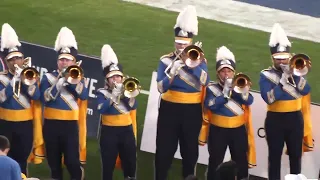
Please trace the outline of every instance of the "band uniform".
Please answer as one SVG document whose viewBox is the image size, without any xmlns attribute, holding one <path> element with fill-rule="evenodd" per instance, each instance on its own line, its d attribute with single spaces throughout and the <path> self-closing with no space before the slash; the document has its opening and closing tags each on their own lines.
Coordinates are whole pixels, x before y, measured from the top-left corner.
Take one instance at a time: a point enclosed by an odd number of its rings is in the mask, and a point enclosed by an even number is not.
<svg viewBox="0 0 320 180">
<path fill-rule="evenodd" d="M 58 65 L 58 69 L 43 75 L 40 86 L 41 100 L 44 105 L 44 121 L 43 132 L 45 143 L 46 155 L 51 172 L 51 178 L 59 180 L 63 178 L 62 164 L 65 165 L 72 179 L 81 180 L 84 178 L 84 171 L 81 164 L 85 164 L 86 160 L 86 121 L 87 107 L 88 91 L 84 81 L 82 69 L 78 66 L 80 61 L 76 63 L 77 51 L 78 47 L 73 32 L 66 27 L 62 27 L 57 37 L 54 50 L 58 53 L 57 63 Z M 72 66 L 74 67 L 69 70 L 67 68 Z"/>
<path fill-rule="evenodd" d="M 267 113 L 265 123 L 266 138 L 269 152 L 268 161 L 269 163 L 268 176 L 270 180 L 276 180 L 281 178 L 281 160 L 284 144 L 286 142 L 287 152 L 289 156 L 290 166 L 290 174 L 301 174 L 301 160 L 303 151 L 313 151 L 313 146 L 312 131 L 310 115 L 310 86 L 305 78 L 296 74 L 291 68 L 296 66 L 296 62 L 290 51 L 291 44 L 280 24 L 276 23 L 273 27 L 270 37 L 269 45 L 273 63 L 273 66 L 267 69 L 261 71 L 260 76 L 259 84 L 262 97 L 267 104 Z M 310 62 L 305 60 L 306 66 L 302 70 L 311 65 Z"/>
<path fill-rule="evenodd" d="M 136 142 L 137 131 L 136 122 L 136 116 L 137 102 L 135 97 L 127 97 L 124 93 L 125 88 L 123 83 L 124 77 L 122 66 L 118 61 L 118 59 L 114 51 L 109 44 L 107 44 L 102 47 L 101 56 L 103 73 L 106 83 L 104 88 L 100 88 L 97 92 L 98 110 L 101 115 L 101 124 L 99 138 L 100 149 L 102 164 L 102 180 L 113 180 L 113 172 L 115 168 L 122 169 L 125 180 L 136 180 L 136 159 L 137 161 Z"/>
</svg>

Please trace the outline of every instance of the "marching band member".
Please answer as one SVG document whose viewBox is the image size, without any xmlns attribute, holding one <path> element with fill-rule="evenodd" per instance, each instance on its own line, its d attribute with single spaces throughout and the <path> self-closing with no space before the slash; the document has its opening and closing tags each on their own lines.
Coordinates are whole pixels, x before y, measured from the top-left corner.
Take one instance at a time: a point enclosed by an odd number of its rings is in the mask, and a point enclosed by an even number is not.
<svg viewBox="0 0 320 180">
<path fill-rule="evenodd" d="M 102 114 L 101 125 L 102 123 L 99 141 L 100 141 L 100 151 L 102 160 L 103 180 L 113 180 L 113 171 L 116 165 L 117 155 L 121 160 L 121 165 L 123 170 L 124 178 L 131 180 L 136 180 L 136 137 L 137 133 L 136 120 L 136 114 L 137 102 L 134 97 L 130 98 L 122 96 L 124 91 L 123 80 L 123 72 L 121 64 L 118 63 L 118 59 L 111 46 L 106 44 L 102 47 L 101 55 L 103 74 L 106 79 L 106 83 L 105 87 L 100 89 L 97 91 L 98 111 Z"/>
<path fill-rule="evenodd" d="M 8 71 L 1 72 L 0 77 L 0 135 L 6 136 L 9 140 L 11 145 L 11 149 L 8 155 L 19 163 L 21 170 L 21 172 L 27 175 L 27 161 L 30 154 L 34 155 L 33 162 L 37 163 L 37 164 L 42 162 L 43 156 L 42 145 L 43 147 L 41 108 L 41 104 L 39 100 L 40 94 L 38 83 L 39 83 L 38 78 L 34 78 L 34 83 L 30 84 L 26 84 L 24 80 L 26 76 L 21 73 L 26 66 L 31 67 L 29 59 L 24 59 L 24 55 L 21 51 L 21 44 L 15 31 L 9 24 L 5 23 L 2 27 L 1 38 L 1 51 L 0 53 L 7 65 Z M 33 72 L 36 74 L 38 73 L 35 69 Z"/>
<path fill-rule="evenodd" d="M 238 171 L 237 178 L 240 179 L 248 179 L 248 167 L 252 167 L 255 166 L 256 157 L 255 156 L 255 147 L 253 129 L 251 122 L 251 113 L 250 106 L 253 102 L 254 98 L 249 91 L 251 84 L 249 77 L 241 73 L 235 76 L 236 67 L 236 63 L 234 55 L 229 49 L 223 46 L 217 50 L 216 61 L 216 67 L 218 82 L 212 82 L 207 87 L 205 103 L 206 108 L 210 111 L 209 116 L 209 121 L 204 120 L 200 136 L 200 145 L 204 145 L 208 141 L 209 162 L 207 172 L 207 179 L 212 180 L 219 179 L 216 173 L 217 168 L 223 161 L 227 147 L 228 145 L 231 153 L 232 160 L 236 162 Z M 246 82 L 243 84 L 239 83 Z"/>
<path fill-rule="evenodd" d="M 262 97 L 267 104 L 267 113 L 265 123 L 266 138 L 268 145 L 269 154 L 268 158 L 269 164 L 269 170 L 268 175 L 270 180 L 280 179 L 281 160 L 284 144 L 286 142 L 290 163 L 290 174 L 297 174 L 301 173 L 301 165 L 302 151 L 311 151 L 313 148 L 310 114 L 310 87 L 306 80 L 303 77 L 294 75 L 291 68 L 288 64 L 293 59 L 290 53 L 291 44 L 288 39 L 285 32 L 280 25 L 276 23 L 273 27 L 269 43 L 273 65 L 272 67 L 264 70 L 260 73 L 260 79 L 259 84 Z M 310 62 L 305 61 L 307 68 L 311 66 Z"/>
<path fill-rule="evenodd" d="M 157 72 L 157 83 L 158 89 L 161 94 L 161 99 L 158 118 L 156 144 L 155 167 L 155 180 L 163 180 L 167 179 L 168 171 L 170 167 L 179 141 L 180 149 L 180 153 L 182 157 L 182 174 L 184 178 L 195 173 L 195 169 L 198 158 L 198 138 L 203 118 L 202 109 L 205 91 L 205 87 L 209 81 L 209 77 L 207 73 L 207 67 L 206 60 L 202 59 L 201 63 L 197 66 L 193 68 L 186 66 L 185 61 L 182 60 L 181 52 L 191 45 L 193 36 L 198 34 L 198 23 L 195 6 L 187 6 L 179 15 L 174 29 L 175 35 L 175 51 L 167 55 L 161 56 Z M 172 65 L 169 72 L 170 78 L 165 72 L 169 65 Z M 199 47 L 199 54 L 204 54 Z"/>
<path fill-rule="evenodd" d="M 44 124 L 43 131 L 46 149 L 46 155 L 51 172 L 51 178 L 60 180 L 63 176 L 62 169 L 62 157 L 72 179 L 79 180 L 84 177 L 84 171 L 80 163 L 85 163 L 86 153 L 86 118 L 88 91 L 81 74 L 83 74 L 79 66 L 76 65 L 77 49 L 78 49 L 74 34 L 71 30 L 66 27 L 62 27 L 57 37 L 54 50 L 58 52 L 58 62 L 57 60 L 58 70 L 47 73 L 42 77 L 40 88 L 41 94 L 41 99 L 44 105 Z M 67 67 L 71 67 L 73 64 L 81 77 L 78 79 L 74 79 Z"/>
</svg>

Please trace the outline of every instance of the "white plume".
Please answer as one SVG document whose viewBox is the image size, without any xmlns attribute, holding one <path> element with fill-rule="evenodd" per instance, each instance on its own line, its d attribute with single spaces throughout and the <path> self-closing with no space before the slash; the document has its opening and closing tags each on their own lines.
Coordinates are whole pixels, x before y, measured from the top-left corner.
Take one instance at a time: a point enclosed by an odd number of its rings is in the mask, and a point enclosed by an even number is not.
<svg viewBox="0 0 320 180">
<path fill-rule="evenodd" d="M 234 55 L 227 47 L 223 46 L 219 48 L 218 47 L 216 57 L 216 61 L 223 60 L 233 60 L 231 61 L 235 62 L 235 57 Z"/>
<path fill-rule="evenodd" d="M 106 68 L 105 67 L 110 65 L 111 63 L 116 64 L 118 64 L 118 60 L 117 56 L 112 48 L 109 44 L 106 44 L 102 47 L 101 54 L 102 68 Z"/>
<path fill-rule="evenodd" d="M 62 27 L 60 30 L 60 31 L 57 36 L 55 43 L 55 51 L 59 51 L 62 48 L 66 48 L 66 47 L 70 48 L 72 47 L 76 49 L 78 49 L 77 44 L 75 37 L 73 33 L 70 29 L 66 27 Z"/>
<path fill-rule="evenodd" d="M 197 13 L 195 7 L 191 5 L 188 5 L 183 11 L 179 13 L 178 18 L 177 16 L 176 24 L 174 27 L 174 28 L 179 27 L 184 31 L 194 33 L 192 34 L 197 35 L 198 33 L 198 24 Z"/>
<path fill-rule="evenodd" d="M 275 47 L 278 42 L 280 46 L 289 47 L 287 46 L 291 47 L 291 44 L 284 30 L 280 25 L 279 23 L 275 23 L 272 30 L 270 37 L 269 44 L 270 47 Z"/>
<path fill-rule="evenodd" d="M 6 48 L 10 49 L 11 48 L 18 46 L 21 46 L 21 44 L 18 39 L 18 37 L 14 29 L 7 23 L 6 23 L 2 25 L 1 40 L 1 51 L 2 51 Z"/>
</svg>

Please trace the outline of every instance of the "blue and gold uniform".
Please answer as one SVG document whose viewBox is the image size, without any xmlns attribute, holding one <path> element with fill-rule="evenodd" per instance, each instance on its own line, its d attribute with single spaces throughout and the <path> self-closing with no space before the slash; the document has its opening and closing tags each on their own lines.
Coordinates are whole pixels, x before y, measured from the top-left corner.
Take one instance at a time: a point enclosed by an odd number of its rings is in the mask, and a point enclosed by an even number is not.
<svg viewBox="0 0 320 180">
<path fill-rule="evenodd" d="M 158 89 L 161 94 L 161 98 L 157 126 L 155 165 L 155 180 L 166 180 L 168 173 L 179 142 L 180 148 L 180 153 L 182 157 L 182 175 L 184 179 L 189 175 L 194 175 L 199 152 L 198 142 L 198 138 L 203 118 L 203 113 L 202 108 L 205 91 L 205 87 L 209 81 L 209 77 L 207 73 L 207 67 L 206 60 L 202 60 L 200 64 L 194 68 L 190 68 L 186 66 L 175 67 L 175 65 L 171 66 L 170 73 L 174 67 L 176 71 L 172 74 L 171 78 L 167 77 L 165 73 L 166 68 L 172 63 L 181 62 L 180 57 L 176 57 L 182 49 L 178 49 L 178 47 L 187 46 L 191 44 L 193 35 L 197 35 L 197 18 L 195 8 L 192 6 L 188 6 L 185 10 L 180 13 L 177 19 L 177 23 L 175 27 L 175 40 L 177 51 L 161 57 L 157 71 L 157 85 Z M 192 28 L 186 26 L 186 24 L 192 25 Z M 173 62 L 174 58 L 177 61 Z"/>
<path fill-rule="evenodd" d="M 102 57 L 101 55 L 103 72 L 107 82 L 105 88 L 100 88 L 97 92 L 98 110 L 101 115 L 101 129 L 99 138 L 101 158 L 102 160 L 103 180 L 113 180 L 113 172 L 115 168 L 122 168 L 124 177 L 128 179 L 135 180 L 136 178 L 136 137 L 137 135 L 136 118 L 137 101 L 133 98 L 129 98 L 123 97 L 118 100 L 119 94 L 115 95 L 112 85 L 110 81 L 116 76 L 123 78 L 122 66 L 118 62 L 117 57 L 110 45 L 104 45 L 102 49 Z"/>
<path fill-rule="evenodd" d="M 270 39 L 270 49 L 274 63 L 273 67 L 261 71 L 259 84 L 262 98 L 267 104 L 267 114 L 265 122 L 266 139 L 268 144 L 269 154 L 269 179 L 272 180 L 280 179 L 281 162 L 281 158 L 285 141 L 287 148 L 287 152 L 289 156 L 290 164 L 290 174 L 301 174 L 301 159 L 303 151 L 311 151 L 313 147 L 312 133 L 310 115 L 310 87 L 306 80 L 302 77 L 292 75 L 296 87 L 290 85 L 284 80 L 285 72 L 279 67 L 279 63 L 286 63 L 290 58 L 290 48 L 291 44 L 288 39 L 284 31 L 279 24 L 275 24 Z"/>
<path fill-rule="evenodd" d="M 64 77 L 59 76 L 59 71 L 54 71 L 45 74 L 42 78 L 40 87 L 41 95 L 41 100 L 44 106 L 44 124 L 43 131 L 46 149 L 46 155 L 51 171 L 51 178 L 60 180 L 63 176 L 62 169 L 62 162 L 66 165 L 71 177 L 71 179 L 80 180 L 84 178 L 84 171 L 80 164 L 84 164 L 86 160 L 86 123 L 87 105 L 88 91 L 83 78 L 78 84 L 71 84 L 62 78 Z M 65 27 L 63 27 L 60 31 L 57 38 L 55 49 L 59 53 L 58 61 L 70 61 L 75 62 L 77 54 L 77 45 L 72 31 Z M 59 85 L 62 79 L 63 85 Z M 71 39 L 71 41 L 67 41 L 66 39 Z M 61 42 L 67 43 L 63 45 Z"/>
<path fill-rule="evenodd" d="M 20 79 L 19 72 L 15 72 L 14 64 L 21 66 L 24 61 L 24 56 L 21 51 L 21 44 L 18 40 L 16 33 L 12 27 L 8 24 L 4 24 L 2 27 L 2 37 L 1 56 L 9 66 L 9 71 L 1 72 L 0 77 L 0 135 L 4 135 L 9 139 L 11 146 L 10 151 L 8 155 L 19 163 L 22 173 L 27 174 L 27 161 L 30 154 L 33 158 L 28 162 L 33 162 L 37 164 L 42 162 L 43 156 L 42 122 L 41 115 L 40 91 L 37 83 L 29 86 L 21 82 L 20 95 L 14 95 L 13 90 L 13 78 L 17 83 Z M 15 88 L 19 88 L 17 84 Z"/>
<path fill-rule="evenodd" d="M 231 96 L 226 99 L 224 92 L 225 80 L 221 79 L 219 72 L 225 68 L 231 69 L 230 73 L 234 73 L 236 68 L 234 54 L 224 46 L 218 49 L 216 69 L 219 77 L 219 82 L 210 82 L 206 91 L 205 106 L 208 112 L 208 119 L 204 119 L 199 139 L 200 146 L 208 143 L 209 161 L 207 175 L 207 179 L 213 180 L 218 179 L 216 172 L 216 170 L 223 161 L 227 147 L 230 149 L 232 160 L 236 162 L 238 171 L 237 177 L 240 179 L 248 179 L 248 168 L 256 166 L 255 146 L 252 122 L 251 117 L 251 110 L 250 106 L 253 102 L 254 98 L 249 92 L 242 93 L 238 93 L 233 89 L 231 89 Z"/>
</svg>

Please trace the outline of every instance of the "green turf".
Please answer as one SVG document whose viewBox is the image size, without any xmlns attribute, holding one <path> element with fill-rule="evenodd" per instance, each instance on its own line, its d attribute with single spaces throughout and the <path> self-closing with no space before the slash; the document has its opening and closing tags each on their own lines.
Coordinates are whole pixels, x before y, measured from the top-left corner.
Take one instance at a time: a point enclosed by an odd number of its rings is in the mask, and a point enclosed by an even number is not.
<svg viewBox="0 0 320 180">
<path fill-rule="evenodd" d="M 62 26 L 66 26 L 73 30 L 77 40 L 80 52 L 84 54 L 100 56 L 101 46 L 106 43 L 111 44 L 128 74 L 139 78 L 144 89 L 149 89 L 151 74 L 157 67 L 159 57 L 173 50 L 173 27 L 176 21 L 177 13 L 115 0 L 57 0 L 53 1 L 43 0 L 35 0 L 31 1 L 25 0 L 0 0 L 0 24 L 8 22 L 15 28 L 21 40 L 53 47 L 56 36 Z M 199 19 L 199 35 L 194 39 L 203 41 L 203 48 L 209 63 L 210 76 L 215 79 L 215 57 L 216 49 L 220 46 L 225 45 L 233 51 L 236 57 L 238 70 L 247 74 L 253 79 L 253 89 L 258 90 L 258 82 L 259 72 L 270 65 L 271 61 L 268 45 L 269 34 L 209 20 Z M 100 179 L 100 164 L 98 147 L 95 139 L 89 139 L 88 144 L 88 163 L 86 167 L 86 173 L 87 179 L 92 180 Z M 320 65 L 317 60 L 320 56 L 317 52 L 317 47 L 316 43 L 290 38 L 293 46 L 292 51 L 297 53 L 302 52 L 307 53 L 313 60 L 313 69 L 319 69 Z M 153 154 L 138 152 L 138 176 L 140 180 L 148 180 L 153 179 Z M 320 101 L 320 85 L 317 73 L 311 72 L 307 77 L 312 86 L 312 101 Z M 141 138 L 144 118 L 147 101 L 147 96 L 142 95 L 138 98 L 139 102 L 138 118 L 139 128 L 139 141 Z M 30 171 L 32 176 L 43 177 L 49 177 L 49 172 L 46 164 L 38 166 L 31 165 Z M 181 174 L 180 161 L 175 160 L 171 169 L 170 180 L 178 180 Z M 203 180 L 204 166 L 199 165 L 198 174 Z M 121 173 L 117 172 L 115 180 L 121 179 Z M 98 71 L 102 67 L 96 67 Z"/>
</svg>

